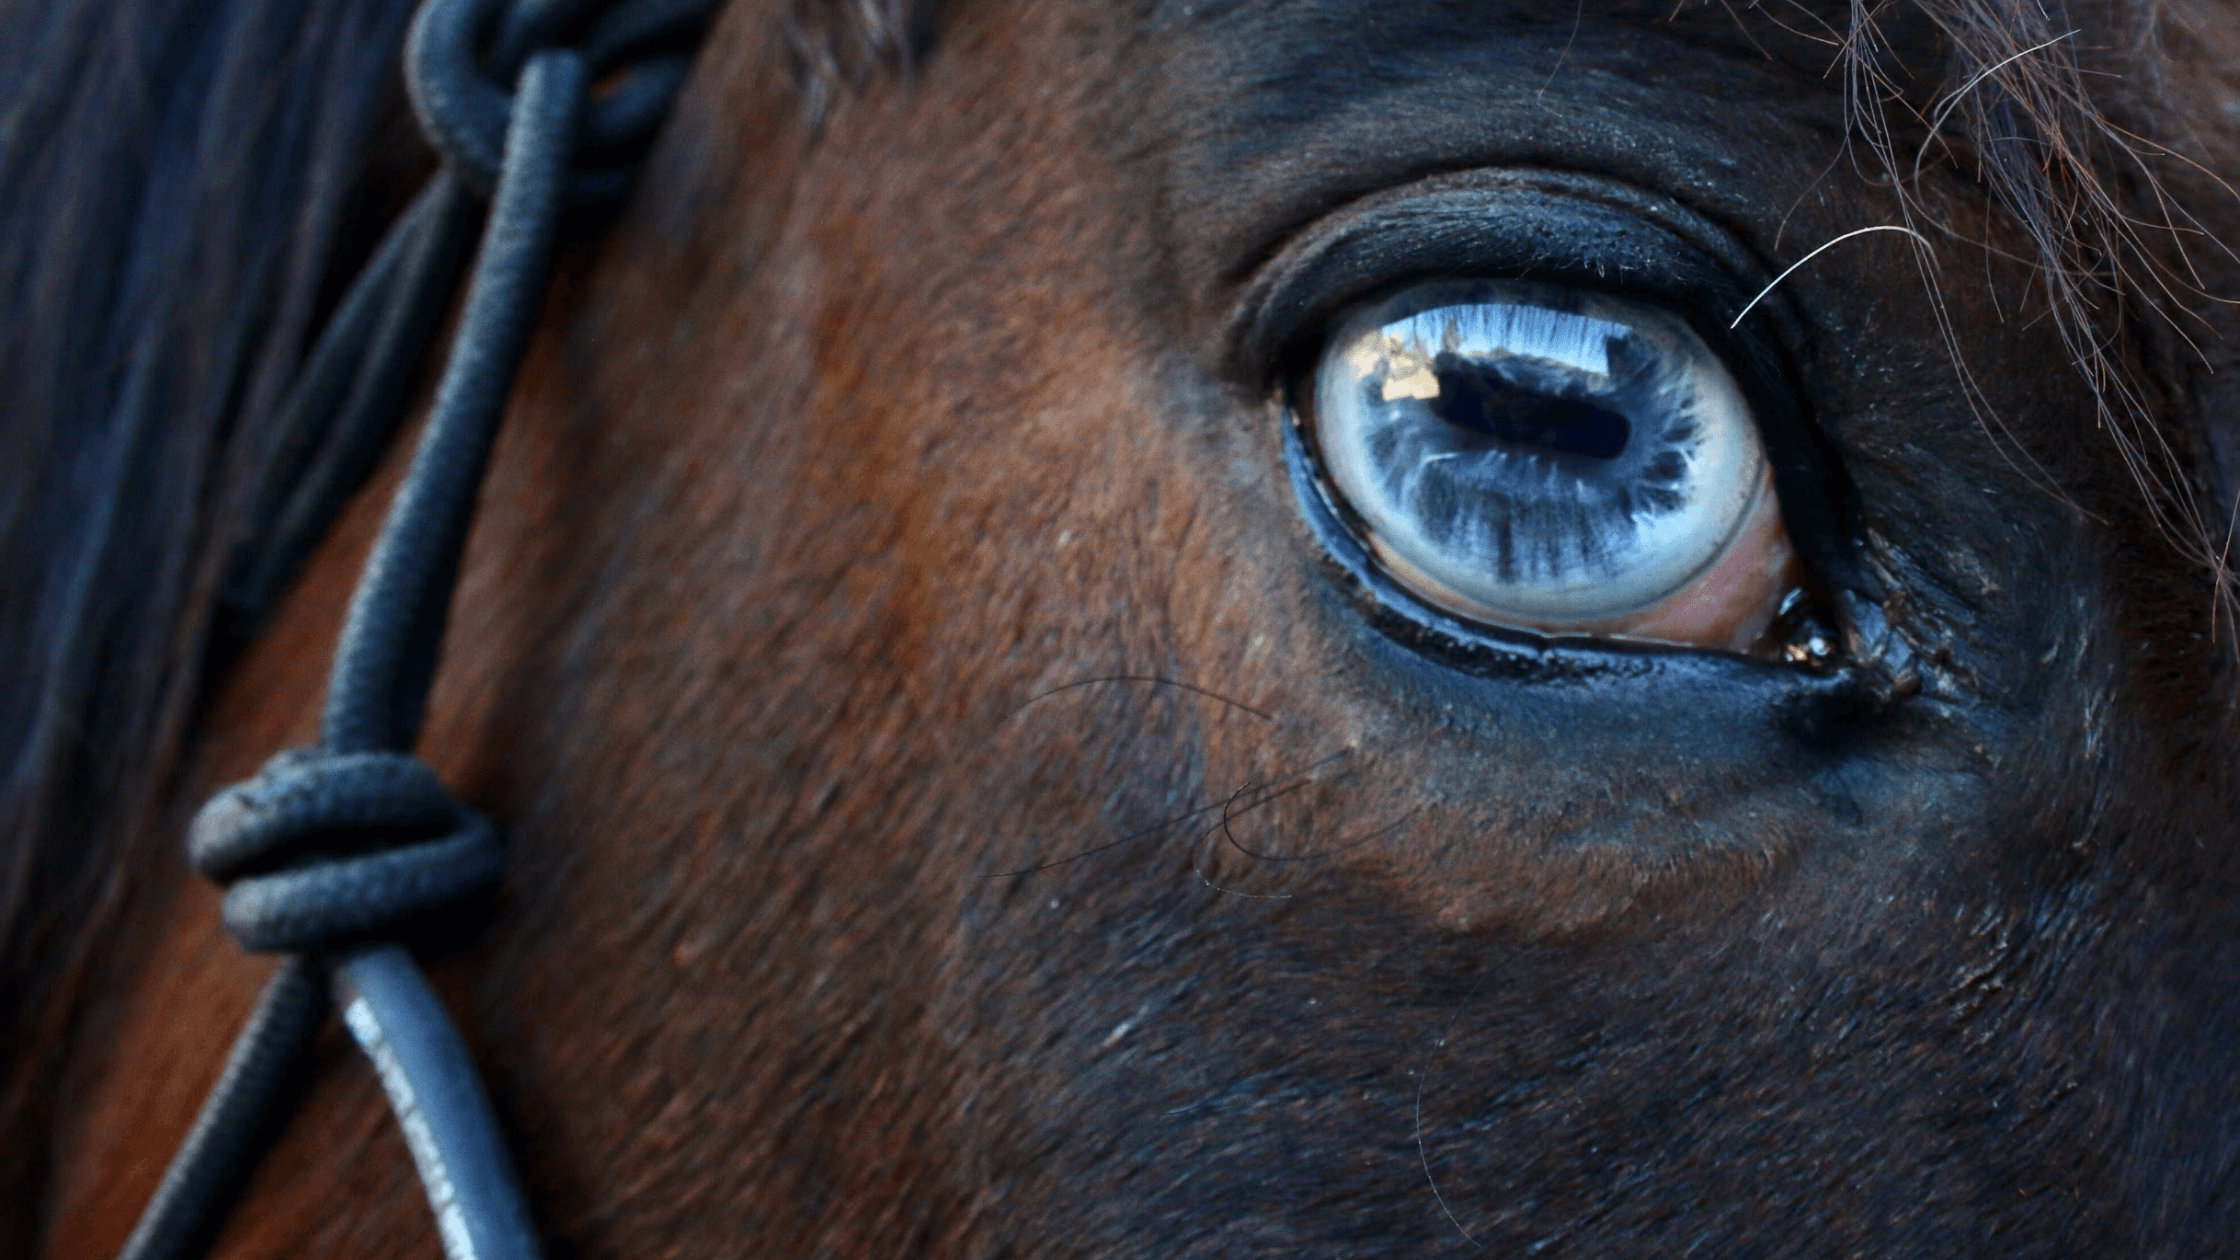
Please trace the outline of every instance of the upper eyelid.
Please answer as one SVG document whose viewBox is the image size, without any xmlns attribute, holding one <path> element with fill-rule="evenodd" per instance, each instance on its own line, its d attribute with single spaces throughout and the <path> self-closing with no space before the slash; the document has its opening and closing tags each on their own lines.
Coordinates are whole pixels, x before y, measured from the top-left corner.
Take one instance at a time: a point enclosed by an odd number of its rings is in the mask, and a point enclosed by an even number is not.
<svg viewBox="0 0 2240 1260">
<path fill-rule="evenodd" d="M 1468 273 L 1579 284 L 1661 301 L 1712 318 L 1739 311 L 1773 274 L 1767 264 L 1723 228 L 1669 198 L 1600 176 L 1532 168 L 1448 172 L 1362 197 L 1299 227 L 1248 272 L 1223 324 L 1219 352 L 1225 376 L 1241 382 L 1268 384 L 1301 331 L 1336 309 L 1407 281 Z M 1804 323 L 1778 289 L 1753 312 L 1746 338 L 1770 337 L 1792 361 L 1805 351 Z"/>
</svg>

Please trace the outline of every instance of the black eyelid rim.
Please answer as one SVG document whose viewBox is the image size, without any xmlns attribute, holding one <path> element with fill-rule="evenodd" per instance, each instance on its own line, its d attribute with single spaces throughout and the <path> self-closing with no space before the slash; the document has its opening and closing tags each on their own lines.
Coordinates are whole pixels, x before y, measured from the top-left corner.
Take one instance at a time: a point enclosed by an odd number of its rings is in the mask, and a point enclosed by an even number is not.
<svg viewBox="0 0 2240 1260">
<path fill-rule="evenodd" d="M 1774 273 L 1729 233 L 1678 203 L 1602 176 L 1535 168 L 1498 168 L 1442 173 L 1363 197 L 1320 218 L 1253 271 L 1226 322 L 1222 348 L 1223 368 L 1236 380 L 1266 380 L 1303 330 L 1339 308 L 1408 283 L 1436 279 L 1510 278 L 1577 285 L 1660 300 L 1722 328 L 1770 283 Z M 1771 336 L 1791 357 L 1805 354 L 1805 324 L 1778 288 L 1750 311 L 1748 337 Z"/>
<path fill-rule="evenodd" d="M 1775 701 L 1801 728 L 1821 728 L 1830 714 L 1865 712 L 1879 708 L 1883 686 L 1872 663 L 1847 659 L 1826 670 L 1808 670 L 1721 653 L 1703 653 L 1665 646 L 1534 633 L 1479 625 L 1428 605 L 1396 584 L 1359 544 L 1326 493 L 1292 414 L 1282 423 L 1285 470 L 1309 533 L 1320 543 L 1321 556 L 1335 578 L 1365 596 L 1364 603 L 1385 610 L 1375 620 L 1378 631 L 1449 668 L 1477 677 L 1537 684 L 1586 683 L 1618 677 L 1644 678 L 1663 670 L 1688 669 L 1772 689 Z M 1437 646 L 1425 653 L 1425 638 Z"/>
<path fill-rule="evenodd" d="M 1288 242 L 1250 275 L 1225 324 L 1221 348 L 1223 373 L 1257 391 L 1284 384 L 1311 368 L 1322 347 L 1304 337 L 1346 307 L 1418 282 L 1502 278 L 1577 286 L 1661 304 L 1681 314 L 1731 368 L 1757 416 L 1794 545 L 1823 584 L 1878 602 L 1884 594 L 1858 561 L 1859 535 L 1848 477 L 1810 413 L 1798 366 L 1809 361 L 1806 324 L 1780 288 L 1758 299 L 1776 273 L 1718 224 L 1666 197 L 1600 176 L 1539 168 L 1494 168 L 1437 174 L 1358 199 L 1326 215 Z M 1727 326 L 1748 306 L 1748 317 L 1740 331 Z"/>
</svg>

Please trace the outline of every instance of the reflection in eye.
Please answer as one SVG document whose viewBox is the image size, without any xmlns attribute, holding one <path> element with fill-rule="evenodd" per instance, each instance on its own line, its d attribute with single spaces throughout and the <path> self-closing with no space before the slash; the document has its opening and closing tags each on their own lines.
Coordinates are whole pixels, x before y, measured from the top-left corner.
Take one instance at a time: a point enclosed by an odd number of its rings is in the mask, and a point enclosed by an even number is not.
<svg viewBox="0 0 2240 1260">
<path fill-rule="evenodd" d="M 1645 304 L 1524 282 L 1445 282 L 1417 286 L 1344 319 L 1319 363 L 1313 389 L 1313 439 L 1326 473 L 1370 550 L 1394 577 L 1430 604 L 1491 625 L 1746 651 L 1758 647 L 1801 579 L 1750 410 L 1732 376 L 1683 320 Z"/>
</svg>

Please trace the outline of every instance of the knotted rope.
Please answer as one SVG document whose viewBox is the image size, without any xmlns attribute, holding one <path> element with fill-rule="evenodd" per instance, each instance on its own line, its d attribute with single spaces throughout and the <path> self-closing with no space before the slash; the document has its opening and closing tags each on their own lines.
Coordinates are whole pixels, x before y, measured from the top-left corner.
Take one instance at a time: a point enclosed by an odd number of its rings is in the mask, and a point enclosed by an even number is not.
<svg viewBox="0 0 2240 1260">
<path fill-rule="evenodd" d="M 342 942 L 393 936 L 413 920 L 497 882 L 504 859 L 495 828 L 486 819 L 456 803 L 419 759 L 394 752 L 337 753 L 308 749 L 282 752 L 251 779 L 220 792 L 197 815 L 190 833 L 190 861 L 203 876 L 229 886 L 222 907 L 225 928 L 238 945 L 252 952 L 324 953 Z"/>
<path fill-rule="evenodd" d="M 198 872 L 225 885 L 225 929 L 244 950 L 286 954 L 233 1048 L 224 1071 L 122 1253 L 124 1260 L 181 1260 L 205 1245 L 275 1127 L 325 1013 L 323 974 L 331 968 L 350 995 L 348 1024 L 378 1068 L 411 1145 L 451 1260 L 539 1253 L 470 1061 L 407 954 L 390 943 L 409 925 L 456 910 L 499 879 L 504 858 L 496 827 L 452 799 L 413 755 L 464 541 L 498 423 L 536 317 L 563 208 L 617 197 L 681 81 L 710 0 L 427 0 L 408 35 L 406 74 L 415 110 L 446 165 L 394 228 L 338 308 L 282 410 L 283 433 L 251 520 L 273 534 L 236 549 L 228 596 L 252 616 L 279 588 L 328 522 L 396 420 L 463 257 L 475 193 L 492 199 L 458 329 L 420 442 L 356 590 L 330 674 L 318 747 L 285 752 L 205 805 L 190 828 L 190 857 Z"/>
</svg>

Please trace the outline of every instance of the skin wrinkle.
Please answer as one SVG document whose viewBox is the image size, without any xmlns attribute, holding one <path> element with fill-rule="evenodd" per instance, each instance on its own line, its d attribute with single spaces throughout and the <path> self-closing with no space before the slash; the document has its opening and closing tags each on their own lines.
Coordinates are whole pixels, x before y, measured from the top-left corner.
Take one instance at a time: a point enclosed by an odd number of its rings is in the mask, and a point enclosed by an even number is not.
<svg viewBox="0 0 2240 1260">
<path fill-rule="evenodd" d="M 2051 328 L 2012 315 L 2030 268 L 1989 255 L 1990 292 L 1952 279 L 1944 299 L 2015 442 L 2082 512 L 2040 492 L 1981 433 L 1899 241 L 1861 240 L 1790 278 L 1798 387 L 1862 505 L 1861 561 L 1924 681 L 1880 710 L 1798 717 L 1778 672 L 1652 653 L 1601 674 L 1503 675 L 1402 637 L 1332 574 L 1284 479 L 1273 379 L 1244 379 L 1223 350 L 1239 294 L 1290 239 L 1346 204 L 1436 172 L 1513 167 L 1594 171 L 1687 206 L 1769 264 L 1892 210 L 1892 193 L 1831 165 L 1846 124 L 1823 50 L 1743 12 L 1501 8 L 1465 30 L 1435 4 L 1168 6 L 1143 22 L 1095 3 L 957 4 L 907 77 L 873 75 L 811 109 L 789 87 L 800 56 L 752 3 L 728 11 L 621 223 L 568 254 L 508 417 L 465 564 L 423 754 L 470 804 L 508 822 L 510 865 L 491 928 L 434 970 L 484 1068 L 555 1254 L 1073 1255 L 1666 1254 L 2223 1255 L 2240 1232 L 2220 1197 L 2240 1116 L 2228 672 L 2203 631 L 2208 579 L 2160 540 Z M 173 862 L 142 877 L 157 888 L 62 1133 L 41 1255 L 113 1254 L 265 968 L 218 941 L 214 896 Z M 312 1094 L 260 1171 L 217 1254 L 435 1255 L 425 1207 L 365 1065 L 330 1044 Z M 400 446 L 206 710 L 182 794 L 195 796 L 307 736 L 332 630 L 405 452 Z M 1918 194 L 1937 213 L 1979 212 L 1969 172 L 1932 163 Z M 1940 72 L 1932 30 L 1892 17 L 1905 65 Z M 1091 852 L 1212 802 L 1219 817 Z M 2162 418 L 2198 431 L 2178 375 Z"/>
</svg>

